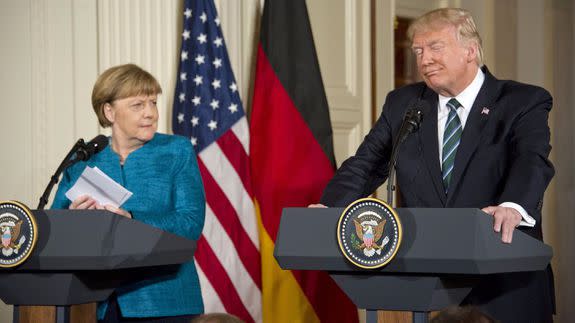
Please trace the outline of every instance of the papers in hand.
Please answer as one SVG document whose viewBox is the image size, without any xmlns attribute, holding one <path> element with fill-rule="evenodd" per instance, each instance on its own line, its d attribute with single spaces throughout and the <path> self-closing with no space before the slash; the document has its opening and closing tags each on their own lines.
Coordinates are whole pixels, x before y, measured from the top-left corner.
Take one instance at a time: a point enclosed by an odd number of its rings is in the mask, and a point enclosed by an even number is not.
<svg viewBox="0 0 575 323">
<path fill-rule="evenodd" d="M 96 167 L 86 167 L 76 182 L 65 194 L 68 199 L 72 201 L 83 195 L 87 195 L 93 198 L 101 205 L 112 205 L 116 207 L 119 207 L 131 197 L 132 193 L 116 182 Z"/>
</svg>

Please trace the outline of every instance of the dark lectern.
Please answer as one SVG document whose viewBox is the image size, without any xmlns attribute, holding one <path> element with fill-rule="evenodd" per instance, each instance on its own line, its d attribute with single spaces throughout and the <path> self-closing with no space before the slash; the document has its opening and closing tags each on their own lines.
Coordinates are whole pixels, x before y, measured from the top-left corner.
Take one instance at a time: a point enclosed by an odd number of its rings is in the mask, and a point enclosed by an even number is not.
<svg viewBox="0 0 575 323">
<path fill-rule="evenodd" d="M 56 306 L 56 322 L 67 322 L 69 305 L 101 301 L 109 297 L 117 286 L 123 283 L 175 273 L 179 264 L 192 260 L 196 245 L 194 241 L 163 231 L 138 221 L 119 216 L 106 211 L 86 210 L 81 211 L 61 210 L 34 211 L 39 233 L 35 249 L 25 263 L 13 269 L 4 269 L 0 271 L 0 297 L 6 304 L 23 305 L 47 305 Z M 15 310 L 15 322 L 19 312 Z"/>
<path fill-rule="evenodd" d="M 439 310 L 448 306 L 460 304 L 481 275 L 512 272 L 544 270 L 552 258 L 552 248 L 516 229 L 512 244 L 503 244 L 499 235 L 493 231 L 492 218 L 478 209 L 438 209 L 410 208 L 397 210 L 403 229 L 403 238 L 400 249 L 393 260 L 383 268 L 371 270 L 358 268 L 346 260 L 339 250 L 336 234 L 337 223 L 344 208 L 286 208 L 283 212 L 274 252 L 275 257 L 281 268 L 293 270 L 326 270 L 358 308 L 368 309 L 368 321 L 376 321 L 376 310 L 413 311 L 413 321 L 425 322 L 429 311 Z"/>
</svg>

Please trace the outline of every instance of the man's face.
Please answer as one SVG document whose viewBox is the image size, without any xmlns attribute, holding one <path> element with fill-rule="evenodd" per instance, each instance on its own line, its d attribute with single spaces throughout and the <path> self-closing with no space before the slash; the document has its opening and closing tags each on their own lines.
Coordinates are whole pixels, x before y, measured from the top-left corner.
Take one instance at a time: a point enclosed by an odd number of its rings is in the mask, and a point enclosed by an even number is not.
<svg viewBox="0 0 575 323">
<path fill-rule="evenodd" d="M 453 97 L 457 95 L 467 87 L 471 83 L 477 72 L 477 64 L 475 61 L 477 53 L 477 48 L 471 42 L 465 43 L 457 39 L 455 26 L 443 26 L 414 33 L 413 39 L 412 48 L 416 56 L 418 69 L 421 76 L 429 87 L 439 94 Z"/>
</svg>

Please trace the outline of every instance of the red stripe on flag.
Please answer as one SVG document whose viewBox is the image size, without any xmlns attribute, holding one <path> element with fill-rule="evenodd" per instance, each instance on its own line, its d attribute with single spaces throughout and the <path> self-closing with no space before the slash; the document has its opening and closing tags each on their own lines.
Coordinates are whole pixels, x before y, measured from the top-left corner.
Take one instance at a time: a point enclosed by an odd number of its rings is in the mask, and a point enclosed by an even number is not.
<svg viewBox="0 0 575 323">
<path fill-rule="evenodd" d="M 249 157 L 245 151 L 242 144 L 233 131 L 226 131 L 217 141 L 219 146 L 238 174 L 247 192 L 253 201 L 253 191 L 250 176 L 250 170 Z"/>
<path fill-rule="evenodd" d="M 220 187 L 211 175 L 204 164 L 202 158 L 198 158 L 198 164 L 203 181 L 206 198 L 208 204 L 235 246 L 239 257 L 247 271 L 250 275 L 259 289 L 261 289 L 261 280 L 260 253 L 252 242 L 244 228 L 239 220 L 237 212 L 233 207 Z"/>
<path fill-rule="evenodd" d="M 260 204 L 261 216 L 264 227 L 275 242 L 282 210 L 285 207 L 303 207 L 319 201 L 321 194 L 334 172 L 332 165 L 291 99 L 278 79 L 263 50 L 259 46 L 256 71 L 257 76 L 254 93 L 251 121 L 251 143 L 252 175 L 256 197 Z M 294 271 L 294 275 L 321 322 L 358 322 L 357 309 L 338 286 L 325 273 Z"/>
<path fill-rule="evenodd" d="M 217 257 L 202 234 L 197 242 L 197 249 L 195 253 L 195 258 L 204 273 L 210 273 L 206 276 L 210 283 L 223 301 L 223 305 L 227 312 L 237 316 L 247 322 L 255 322 L 242 302 L 240 297 L 225 270 L 222 266 Z"/>
</svg>

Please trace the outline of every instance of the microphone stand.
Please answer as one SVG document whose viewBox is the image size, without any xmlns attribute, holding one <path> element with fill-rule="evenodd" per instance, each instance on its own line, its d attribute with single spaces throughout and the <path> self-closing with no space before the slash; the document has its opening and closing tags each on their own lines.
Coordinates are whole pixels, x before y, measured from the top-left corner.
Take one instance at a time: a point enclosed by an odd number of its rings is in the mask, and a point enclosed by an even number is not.
<svg viewBox="0 0 575 323">
<path fill-rule="evenodd" d="M 52 177 L 40 199 L 37 210 L 43 210 L 48 201 L 49 197 L 54 185 L 58 183 L 59 177 L 64 170 L 68 167 L 84 159 L 83 157 L 87 155 L 85 148 L 86 146 L 83 139 L 79 139 L 71 149 L 61 163 Z M 77 157 L 72 158 L 75 153 Z"/>
<path fill-rule="evenodd" d="M 399 131 L 399 134 L 394 143 L 390 160 L 388 166 L 389 175 L 387 182 L 387 204 L 391 207 L 393 207 L 393 191 L 395 191 L 394 179 L 395 175 L 395 166 L 397 158 L 398 152 L 398 148 L 403 141 L 407 136 L 403 135 L 405 131 L 405 123 L 403 123 Z"/>
<path fill-rule="evenodd" d="M 387 191 L 387 202 L 390 207 L 393 207 L 393 191 L 395 191 L 394 179 L 395 175 L 395 166 L 398 156 L 399 147 L 407 137 L 410 134 L 418 130 L 423 116 L 420 110 L 415 109 L 411 109 L 406 112 L 405 117 L 393 146 L 390 160 L 388 166 L 389 176 L 388 174 Z"/>
</svg>

